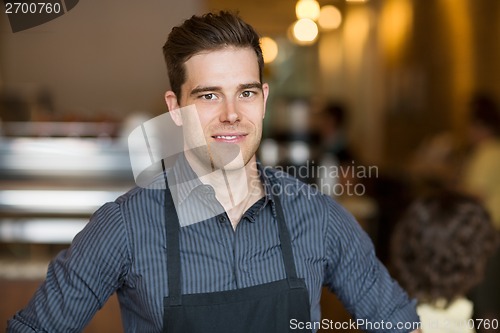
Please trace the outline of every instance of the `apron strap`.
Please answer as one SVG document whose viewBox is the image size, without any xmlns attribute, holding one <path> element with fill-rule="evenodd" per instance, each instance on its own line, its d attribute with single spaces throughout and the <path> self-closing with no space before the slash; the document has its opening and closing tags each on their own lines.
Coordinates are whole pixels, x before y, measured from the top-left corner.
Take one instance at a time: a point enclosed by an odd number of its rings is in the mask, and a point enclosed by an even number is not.
<svg viewBox="0 0 500 333">
<path fill-rule="evenodd" d="M 277 219 L 281 250 L 288 282 L 291 289 L 302 287 L 299 280 L 298 281 L 292 246 L 291 237 L 288 229 L 286 225 L 285 220 L 283 209 L 281 202 L 278 196 L 273 194 L 273 200 L 275 204 Z"/>
<path fill-rule="evenodd" d="M 168 184 L 164 160 L 162 158 L 162 167 L 164 175 L 165 185 L 165 217 L 166 221 L 167 259 L 167 268 L 169 300 L 170 305 L 181 305 L 181 274 L 180 267 L 181 269 L 179 238 L 180 226 L 178 217 L 171 193 Z"/>
</svg>

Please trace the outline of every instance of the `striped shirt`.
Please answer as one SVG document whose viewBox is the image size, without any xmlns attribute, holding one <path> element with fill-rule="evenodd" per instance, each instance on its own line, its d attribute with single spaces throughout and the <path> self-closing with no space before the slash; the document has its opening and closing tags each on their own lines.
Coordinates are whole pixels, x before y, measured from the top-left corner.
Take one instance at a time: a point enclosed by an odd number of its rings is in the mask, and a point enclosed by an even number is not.
<svg viewBox="0 0 500 333">
<path fill-rule="evenodd" d="M 350 214 L 333 200 L 294 178 L 274 169 L 259 168 L 266 195 L 247 210 L 234 230 L 224 210 L 214 209 L 212 216 L 198 223 L 191 223 L 181 228 L 180 237 L 182 293 L 187 294 L 234 290 L 280 280 L 286 277 L 279 241 L 275 209 L 272 194 L 280 194 L 287 226 L 291 235 L 293 252 L 298 276 L 305 279 L 310 298 L 312 322 L 321 321 L 320 298 L 323 285 L 334 292 L 354 318 L 364 319 L 371 324 L 372 332 L 409 332 L 413 329 L 400 329 L 401 323 L 419 322 L 414 303 L 390 276 L 385 268 L 377 259 L 370 239 Z M 8 332 L 79 332 L 115 291 L 118 295 L 125 332 L 161 332 L 163 323 L 163 298 L 168 295 L 164 190 L 151 188 L 135 188 L 111 203 L 107 203 L 94 213 L 88 224 L 75 238 L 70 248 L 62 252 L 50 263 L 46 279 L 26 308 L 17 313 L 9 323 Z M 203 211 L 202 207 L 218 207 L 213 188 L 201 183 L 185 186 L 187 182 L 178 184 L 173 194 L 178 215 L 192 216 Z M 174 172 L 189 174 L 192 170 L 174 167 Z M 376 325 L 383 322 L 387 325 Z"/>
</svg>

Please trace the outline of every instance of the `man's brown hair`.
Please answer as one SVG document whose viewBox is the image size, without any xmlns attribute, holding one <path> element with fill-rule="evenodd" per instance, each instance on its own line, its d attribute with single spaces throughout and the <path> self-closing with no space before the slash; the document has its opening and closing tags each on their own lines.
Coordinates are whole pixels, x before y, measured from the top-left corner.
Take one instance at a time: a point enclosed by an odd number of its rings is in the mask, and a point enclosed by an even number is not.
<svg viewBox="0 0 500 333">
<path fill-rule="evenodd" d="M 209 13 L 202 16 L 193 16 L 189 19 L 179 26 L 173 28 L 163 48 L 163 52 L 167 67 L 171 88 L 179 100 L 181 97 L 181 86 L 186 81 L 186 76 L 184 63 L 193 56 L 203 51 L 212 51 L 221 49 L 230 46 L 242 48 L 250 48 L 254 50 L 256 54 L 259 68 L 259 78 L 261 82 L 264 63 L 258 35 L 255 30 L 238 16 L 229 12 L 222 11 L 218 13 Z"/>
</svg>

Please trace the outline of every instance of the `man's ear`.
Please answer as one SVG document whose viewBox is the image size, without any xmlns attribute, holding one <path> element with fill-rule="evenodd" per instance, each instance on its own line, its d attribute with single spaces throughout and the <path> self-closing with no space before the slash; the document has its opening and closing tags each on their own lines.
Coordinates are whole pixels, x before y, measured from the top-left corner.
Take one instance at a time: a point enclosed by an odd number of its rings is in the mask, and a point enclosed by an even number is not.
<svg viewBox="0 0 500 333">
<path fill-rule="evenodd" d="M 177 126 L 182 126 L 183 122 L 182 123 L 182 118 L 180 112 L 180 107 L 178 103 L 177 97 L 173 91 L 167 91 L 165 94 L 165 101 L 167 105 L 169 112 L 170 115 L 172 119 Z"/>
<path fill-rule="evenodd" d="M 264 104 L 264 108 L 263 119 L 265 116 L 266 110 L 266 106 L 267 100 L 269 93 L 269 85 L 267 83 L 263 83 L 262 85 L 263 99 Z"/>
</svg>

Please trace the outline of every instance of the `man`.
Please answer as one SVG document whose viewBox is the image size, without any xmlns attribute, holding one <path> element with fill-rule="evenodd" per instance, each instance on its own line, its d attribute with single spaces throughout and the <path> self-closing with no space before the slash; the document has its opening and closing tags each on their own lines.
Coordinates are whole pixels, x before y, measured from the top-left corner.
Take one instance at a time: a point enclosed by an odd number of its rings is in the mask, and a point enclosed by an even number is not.
<svg viewBox="0 0 500 333">
<path fill-rule="evenodd" d="M 126 332 L 267 332 L 316 331 L 320 322 L 319 302 L 323 284 L 335 292 L 362 327 L 375 332 L 408 332 L 415 329 L 418 318 L 413 304 L 376 258 L 370 241 L 350 215 L 333 201 L 283 173 L 263 168 L 257 163 L 255 155 L 260 142 L 269 86 L 262 82 L 263 59 L 258 37 L 253 28 L 234 15 L 223 12 L 191 18 L 172 30 L 164 47 L 164 51 L 172 90 L 165 95 L 172 121 L 183 130 L 183 153 L 171 164 L 168 158 L 160 160 L 164 171 L 148 186 L 134 189 L 112 203 L 106 204 L 95 213 L 84 230 L 76 236 L 70 248 L 56 257 L 50 264 L 46 280 L 25 309 L 16 314 L 9 324 L 8 332 L 72 332 L 81 330 L 116 290 L 121 306 L 123 326 Z"/>
</svg>

